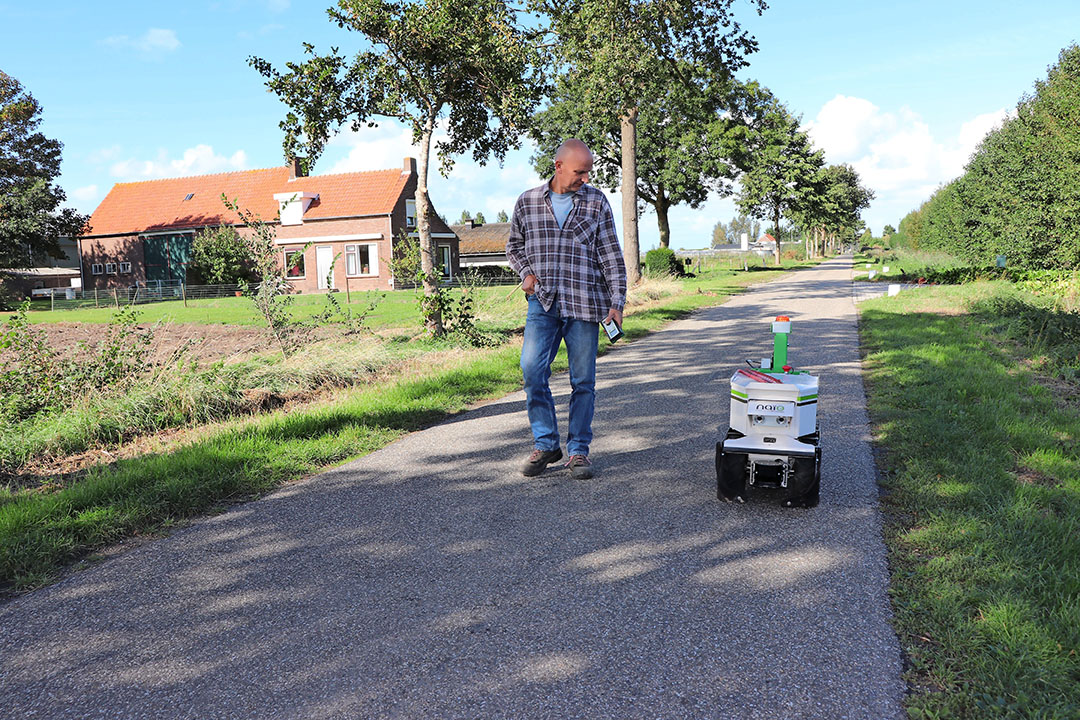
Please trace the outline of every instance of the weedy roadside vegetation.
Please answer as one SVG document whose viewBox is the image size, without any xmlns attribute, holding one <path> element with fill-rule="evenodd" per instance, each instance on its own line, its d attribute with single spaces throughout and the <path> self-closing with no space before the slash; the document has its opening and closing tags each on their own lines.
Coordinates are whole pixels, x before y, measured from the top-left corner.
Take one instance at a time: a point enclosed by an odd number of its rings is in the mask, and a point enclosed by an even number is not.
<svg viewBox="0 0 1080 720">
<path fill-rule="evenodd" d="M 865 356 L 868 399 L 884 488 L 895 622 L 908 662 L 908 711 L 911 718 L 1080 718 L 1080 355 L 1080 315 L 1052 292 L 1034 293 L 1018 284 L 997 280 L 924 288 L 862 303 L 860 325 Z"/>
</svg>

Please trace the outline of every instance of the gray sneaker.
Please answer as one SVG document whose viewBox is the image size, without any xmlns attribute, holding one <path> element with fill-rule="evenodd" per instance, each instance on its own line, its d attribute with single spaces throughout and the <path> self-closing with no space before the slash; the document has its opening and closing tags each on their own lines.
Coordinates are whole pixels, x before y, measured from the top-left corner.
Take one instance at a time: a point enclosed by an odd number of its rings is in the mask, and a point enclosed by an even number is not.
<svg viewBox="0 0 1080 720">
<path fill-rule="evenodd" d="M 556 448 L 552 450 L 547 450 L 535 449 L 523 465 L 521 470 L 523 475 L 529 477 L 535 476 L 541 474 L 549 464 L 562 460 L 563 454 L 560 448 Z"/>
<path fill-rule="evenodd" d="M 591 464 L 587 456 L 583 455 L 573 455 L 565 466 L 570 469 L 572 477 L 576 479 L 588 479 L 593 477 L 593 472 Z"/>
</svg>

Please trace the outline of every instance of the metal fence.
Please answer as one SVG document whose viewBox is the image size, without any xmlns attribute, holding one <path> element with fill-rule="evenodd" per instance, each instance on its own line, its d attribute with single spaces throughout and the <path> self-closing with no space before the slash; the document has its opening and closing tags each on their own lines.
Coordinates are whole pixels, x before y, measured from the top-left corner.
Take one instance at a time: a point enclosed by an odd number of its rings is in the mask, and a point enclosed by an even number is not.
<svg viewBox="0 0 1080 720">
<path fill-rule="evenodd" d="M 119 308 L 124 306 L 169 301 L 180 301 L 186 305 L 190 301 L 237 296 L 241 294 L 240 287 L 234 284 L 216 285 L 191 285 L 161 282 L 144 286 L 87 290 L 72 288 L 52 288 L 48 298 L 51 310 L 64 310 L 90 308 Z M 468 278 L 458 277 L 440 282 L 444 287 L 517 285 L 519 281 L 516 276 L 497 276 L 493 277 Z M 395 283 L 394 289 L 413 289 L 417 285 L 409 283 Z M 257 289 L 258 285 L 251 285 L 252 290 Z"/>
<path fill-rule="evenodd" d="M 62 310 L 86 308 L 104 308 L 169 301 L 180 301 L 186 304 L 188 300 L 207 299 L 236 296 L 241 293 L 238 285 L 186 285 L 178 283 L 155 283 L 145 286 L 87 290 L 71 288 L 51 288 L 50 307 L 54 310 Z"/>
</svg>

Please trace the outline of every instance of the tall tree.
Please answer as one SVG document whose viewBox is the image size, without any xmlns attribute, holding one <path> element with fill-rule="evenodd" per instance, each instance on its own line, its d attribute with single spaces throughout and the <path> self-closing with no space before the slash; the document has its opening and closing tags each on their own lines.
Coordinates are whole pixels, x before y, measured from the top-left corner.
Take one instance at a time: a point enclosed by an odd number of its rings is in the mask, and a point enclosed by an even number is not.
<svg viewBox="0 0 1080 720">
<path fill-rule="evenodd" d="M 60 172 L 62 144 L 38 131 L 42 110 L 35 98 L 13 77 L 0 70 L 0 268 L 29 267 L 50 257 L 63 258 L 58 238 L 78 236 L 84 229 L 88 216 L 81 215 L 71 208 L 59 208 L 66 196 L 63 190 L 53 182 Z"/>
<path fill-rule="evenodd" d="M 350 60 L 333 48 L 325 55 L 316 54 L 314 46 L 305 42 L 306 61 L 286 64 L 286 72 L 278 72 L 268 61 L 254 57 L 248 60 L 266 79 L 266 83 L 290 109 L 281 125 L 286 134 L 284 150 L 287 157 L 306 156 L 311 164 L 318 158 L 330 137 L 347 124 L 354 132 L 366 125 L 375 126 L 379 117 L 397 120 L 410 127 L 419 150 L 416 201 L 425 302 L 425 324 L 431 334 L 442 335 L 443 325 L 439 303 L 430 301 L 438 296 L 438 262 L 429 224 L 428 168 L 432 141 L 438 123 L 445 118 L 448 138 L 435 144 L 444 176 L 453 166 L 453 156 L 471 150 L 473 158 L 482 165 L 491 154 L 501 161 L 517 139 L 543 92 L 539 58 L 531 31 L 521 28 L 514 10 L 502 0 L 341 0 L 327 11 L 332 23 L 363 36 L 367 42 Z"/>
<path fill-rule="evenodd" d="M 727 231 L 726 224 L 719 220 L 714 226 L 711 241 L 711 246 L 715 248 L 723 245 L 728 244 Z"/>
<path fill-rule="evenodd" d="M 744 162 L 746 171 L 740 178 L 741 189 L 735 202 L 742 212 L 771 222 L 773 227 L 780 227 L 781 217 L 796 214 L 808 191 L 812 190 L 818 171 L 824 163 L 822 151 L 814 149 L 807 134 L 799 130 L 799 118 L 791 115 L 783 104 L 772 98 L 750 136 L 745 149 Z M 775 261 L 780 263 L 780 242 L 776 242 Z"/>
<path fill-rule="evenodd" d="M 505 210 L 500 210 L 497 217 L 497 222 L 502 223 L 509 222 L 509 217 Z"/>
<path fill-rule="evenodd" d="M 752 88 L 728 77 L 709 79 L 684 67 L 691 82 L 673 84 L 659 71 L 655 75 L 658 81 L 647 86 L 648 97 L 641 104 L 637 120 L 637 194 L 639 201 L 652 207 L 657 217 L 660 245 L 668 248 L 670 241 L 669 209 L 682 203 L 697 209 L 711 194 L 723 197 L 732 194 L 732 182 L 739 172 L 734 160 L 746 136 L 746 119 L 757 111 L 758 96 Z M 565 75 L 559 78 L 551 104 L 534 118 L 531 134 L 538 145 L 532 161 L 541 176 L 551 176 L 556 147 L 567 137 L 579 137 L 594 150 L 593 182 L 614 191 L 620 187 L 622 172 L 621 126 L 618 117 L 592 114 L 582 102 L 583 88 L 572 85 L 573 76 Z"/>
<path fill-rule="evenodd" d="M 688 84 L 693 80 L 684 73 L 687 66 L 713 77 L 726 77 L 747 64 L 744 57 L 757 50 L 757 43 L 735 20 L 732 10 L 735 0 L 536 0 L 530 0 L 529 7 L 546 18 L 558 39 L 557 63 L 565 70 L 570 86 L 578 89 L 584 111 L 592 115 L 618 118 L 620 125 L 621 167 L 624 235 L 623 243 L 629 283 L 639 280 L 639 248 L 637 228 L 637 190 L 636 125 L 649 88 L 658 82 L 658 72 L 672 84 Z M 750 6 L 760 14 L 767 7 L 765 0 L 750 0 Z"/>
<path fill-rule="evenodd" d="M 818 170 L 810 182 L 802 186 L 796 203 L 790 212 L 798 224 L 809 232 L 808 243 L 810 256 L 827 252 L 829 246 L 835 244 L 841 236 L 854 240 L 854 233 L 862 228 L 861 211 L 868 207 L 875 193 L 864 187 L 857 172 L 848 164 L 826 166 Z"/>
</svg>

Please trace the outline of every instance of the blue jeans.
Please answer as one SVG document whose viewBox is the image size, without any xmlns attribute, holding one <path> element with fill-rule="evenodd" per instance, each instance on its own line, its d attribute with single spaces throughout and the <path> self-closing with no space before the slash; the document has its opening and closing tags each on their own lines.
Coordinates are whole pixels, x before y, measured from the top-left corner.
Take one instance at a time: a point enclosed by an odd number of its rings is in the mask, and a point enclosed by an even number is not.
<svg viewBox="0 0 1080 720">
<path fill-rule="evenodd" d="M 599 328 L 598 323 L 560 317 L 556 303 L 548 312 L 534 296 L 529 297 L 521 360 L 528 416 L 537 450 L 552 450 L 560 447 L 560 439 L 555 413 L 555 406 L 549 387 L 550 369 L 562 339 L 566 341 L 572 391 L 569 406 L 569 430 L 567 438 L 567 451 L 569 455 L 588 455 L 592 434 L 591 426 L 595 399 L 595 375 Z"/>
</svg>

